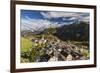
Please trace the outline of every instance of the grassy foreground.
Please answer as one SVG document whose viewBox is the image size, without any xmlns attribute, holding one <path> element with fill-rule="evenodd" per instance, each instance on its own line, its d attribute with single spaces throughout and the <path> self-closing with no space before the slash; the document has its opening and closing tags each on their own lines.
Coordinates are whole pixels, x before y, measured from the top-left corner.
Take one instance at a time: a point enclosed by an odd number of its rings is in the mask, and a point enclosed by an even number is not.
<svg viewBox="0 0 100 73">
<path fill-rule="evenodd" d="M 31 47 L 32 49 L 32 41 L 27 38 L 23 37 L 21 37 L 21 52 L 27 52 Z"/>
</svg>

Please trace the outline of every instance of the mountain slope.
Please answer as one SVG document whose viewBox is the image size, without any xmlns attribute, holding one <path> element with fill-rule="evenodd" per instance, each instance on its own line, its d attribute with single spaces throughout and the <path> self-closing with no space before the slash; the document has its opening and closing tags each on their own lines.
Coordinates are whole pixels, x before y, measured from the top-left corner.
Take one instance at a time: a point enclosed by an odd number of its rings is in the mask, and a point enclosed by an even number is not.
<svg viewBox="0 0 100 73">
<path fill-rule="evenodd" d="M 64 26 L 57 28 L 57 31 L 54 35 L 58 37 L 63 40 L 74 40 L 85 41 L 89 41 L 89 24 L 85 23 L 86 22 L 81 22 L 78 24 L 64 25 Z"/>
</svg>

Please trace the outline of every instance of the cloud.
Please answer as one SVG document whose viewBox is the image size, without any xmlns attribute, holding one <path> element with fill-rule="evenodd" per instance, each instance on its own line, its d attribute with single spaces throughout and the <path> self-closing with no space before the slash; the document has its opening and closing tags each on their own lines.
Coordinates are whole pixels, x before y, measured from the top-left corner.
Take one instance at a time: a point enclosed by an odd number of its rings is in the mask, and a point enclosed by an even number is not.
<svg viewBox="0 0 100 73">
<path fill-rule="evenodd" d="M 67 20 L 75 20 L 79 18 L 73 17 L 72 17 Z"/>
<path fill-rule="evenodd" d="M 84 15 L 86 13 L 82 13 L 72 12 L 60 12 L 54 11 L 51 11 L 47 12 L 40 12 L 42 16 L 43 15 L 45 18 L 53 18 L 66 17 L 78 17 Z"/>
<path fill-rule="evenodd" d="M 78 22 L 79 21 L 89 22 L 90 20 L 90 16 L 81 16 L 78 18 Z"/>
<path fill-rule="evenodd" d="M 47 12 L 40 12 L 41 15 L 45 18 L 51 18 L 50 14 Z"/>
<path fill-rule="evenodd" d="M 90 18 L 88 15 L 87 17 L 83 17 L 82 21 L 87 22 L 89 22 Z"/>
<path fill-rule="evenodd" d="M 67 20 L 67 18 L 62 18 L 63 21 Z"/>
<path fill-rule="evenodd" d="M 26 16 L 23 18 L 21 18 L 21 30 L 32 30 L 33 31 L 38 30 L 42 30 L 46 28 L 53 27 L 58 27 L 64 25 L 68 25 L 74 23 L 72 22 L 76 20 L 80 21 L 89 22 L 90 19 L 89 14 L 90 13 L 83 13 L 69 12 L 58 12 L 54 11 L 56 12 L 52 11 L 44 11 L 46 12 L 43 11 L 39 13 L 45 18 L 41 19 L 37 19 L 31 18 L 27 16 Z M 55 20 L 50 21 L 50 19 L 54 18 L 52 19 L 61 18 L 62 18 L 62 21 L 58 21 L 60 20 L 57 21 L 53 21 Z"/>
<path fill-rule="evenodd" d="M 89 13 L 85 13 L 73 12 L 60 12 L 54 11 L 51 11 L 47 12 L 40 12 L 40 13 L 43 17 L 48 19 L 57 18 L 63 17 L 62 21 L 63 19 L 64 21 L 67 20 L 76 20 L 76 19 L 80 21 L 90 22 L 89 21 Z M 66 18 L 66 17 L 70 17 L 71 18 Z"/>
</svg>

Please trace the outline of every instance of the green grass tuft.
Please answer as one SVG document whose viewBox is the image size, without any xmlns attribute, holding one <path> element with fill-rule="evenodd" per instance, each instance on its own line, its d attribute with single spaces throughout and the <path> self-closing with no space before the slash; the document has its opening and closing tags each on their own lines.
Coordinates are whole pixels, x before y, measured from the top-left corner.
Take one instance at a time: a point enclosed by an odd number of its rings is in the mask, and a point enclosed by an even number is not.
<svg viewBox="0 0 100 73">
<path fill-rule="evenodd" d="M 27 39 L 29 38 L 21 37 L 21 52 L 25 52 L 32 48 L 32 44 L 31 40 Z"/>
</svg>

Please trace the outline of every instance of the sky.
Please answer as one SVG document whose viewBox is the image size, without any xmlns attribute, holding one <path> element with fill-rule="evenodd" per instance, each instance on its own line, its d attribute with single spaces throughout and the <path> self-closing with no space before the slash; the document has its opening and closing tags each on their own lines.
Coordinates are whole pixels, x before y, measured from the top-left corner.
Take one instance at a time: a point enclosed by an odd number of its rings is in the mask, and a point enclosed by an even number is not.
<svg viewBox="0 0 100 73">
<path fill-rule="evenodd" d="M 64 12 L 60 11 L 44 11 L 30 10 L 21 10 L 21 29 L 24 30 L 28 30 L 32 29 L 33 30 L 37 30 L 42 29 L 40 30 L 47 28 L 51 26 L 54 27 L 58 27 L 64 25 L 68 25 L 74 23 L 76 21 L 80 21 L 89 22 L 89 13 L 85 13 L 84 11 L 84 13 L 80 12 L 66 12 L 62 11 Z"/>
</svg>

